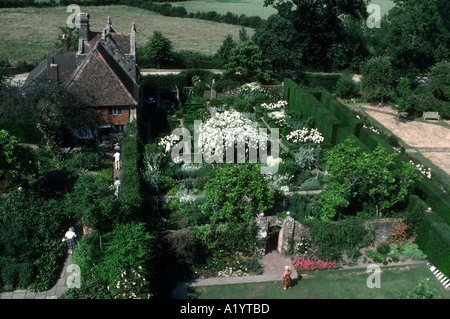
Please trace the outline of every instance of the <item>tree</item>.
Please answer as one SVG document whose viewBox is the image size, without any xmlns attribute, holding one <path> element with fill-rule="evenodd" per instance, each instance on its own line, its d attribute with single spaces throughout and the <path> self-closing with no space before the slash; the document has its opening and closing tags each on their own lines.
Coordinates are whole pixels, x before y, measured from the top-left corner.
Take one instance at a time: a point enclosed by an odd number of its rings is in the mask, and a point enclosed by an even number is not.
<svg viewBox="0 0 450 319">
<path fill-rule="evenodd" d="M 101 234 L 103 234 L 111 230 L 114 224 L 122 220 L 117 208 L 115 209 L 112 199 L 113 191 L 109 182 L 91 173 L 83 173 L 78 179 L 74 186 L 73 191 L 66 196 L 66 206 L 69 211 L 68 213 L 73 214 L 78 220 L 82 222 L 83 226 L 87 226 L 96 230 Z"/>
<path fill-rule="evenodd" d="M 429 71 L 430 87 L 432 92 L 435 97 L 441 100 L 450 101 L 450 61 L 442 61 L 438 62 L 431 67 Z"/>
<path fill-rule="evenodd" d="M 172 42 L 159 31 L 154 31 L 153 35 L 147 42 L 144 46 L 142 52 L 143 58 L 150 63 L 153 67 L 159 68 L 169 62 L 173 61 L 173 46 Z"/>
<path fill-rule="evenodd" d="M 43 143 L 46 148 L 55 154 L 59 153 L 62 147 L 74 147 L 79 141 L 75 133 L 77 129 L 88 129 L 94 132 L 98 126 L 99 119 L 98 114 L 94 109 L 82 104 L 76 97 L 67 92 L 65 88 L 55 83 L 36 82 L 33 86 L 28 88 L 22 92 L 16 92 L 6 97 L 2 104 L 2 115 L 6 120 L 15 121 L 22 121 L 34 123 L 43 136 Z"/>
<path fill-rule="evenodd" d="M 224 39 L 221 46 L 220 47 L 217 52 L 217 55 L 222 62 L 222 66 L 228 62 L 228 58 L 230 54 L 232 49 L 236 46 L 236 42 L 233 39 L 231 35 L 227 35 Z"/>
<path fill-rule="evenodd" d="M 207 182 L 205 189 L 207 197 L 207 202 L 200 207 L 204 213 L 210 215 L 210 221 L 213 223 L 227 222 L 236 224 L 251 221 L 256 213 L 263 213 L 272 208 L 274 201 L 274 194 L 270 189 L 267 181 L 261 174 L 259 164 L 245 164 L 225 164 L 217 169 L 216 176 Z"/>
<path fill-rule="evenodd" d="M 270 75 L 265 71 L 266 61 L 259 47 L 252 41 L 247 40 L 239 43 L 232 49 L 228 58 L 228 61 L 225 65 L 225 69 L 224 76 L 237 77 L 247 82 L 266 80 L 267 82 L 270 78 Z"/>
<path fill-rule="evenodd" d="M 262 32 L 266 35 L 273 32 L 269 40 L 273 45 L 277 42 L 284 45 L 281 49 L 283 51 L 293 51 L 289 56 L 293 59 L 287 62 L 296 67 L 300 66 L 313 68 L 323 70 L 330 70 L 331 64 L 330 56 L 327 54 L 334 44 L 342 43 L 342 16 L 349 16 L 359 19 L 366 16 L 366 0 L 351 0 L 345 1 L 323 0 L 264 0 L 264 6 L 273 6 L 277 11 L 281 19 L 274 18 L 269 23 L 265 24 L 256 30 L 256 33 Z M 258 42 L 265 54 L 277 56 L 275 51 L 279 50 L 279 46 L 263 46 Z M 283 20 L 289 22 L 281 29 Z M 257 36 L 255 39 L 263 40 L 263 36 Z M 277 29 L 281 32 L 274 33 Z M 273 54 L 268 54 L 269 50 Z"/>
<path fill-rule="evenodd" d="M 358 93 L 358 87 L 352 77 L 353 75 L 350 73 L 343 73 L 336 83 L 335 94 L 339 97 L 347 99 L 354 98 Z"/>
<path fill-rule="evenodd" d="M 407 78 L 402 78 L 399 82 L 395 90 L 395 94 L 394 99 L 395 103 L 392 107 L 397 110 L 398 114 L 398 121 L 402 113 L 406 113 L 410 112 L 413 108 L 412 100 L 413 102 L 413 97 L 410 80 Z"/>
<path fill-rule="evenodd" d="M 384 99 L 391 94 L 393 88 L 394 78 L 394 71 L 390 61 L 388 57 L 376 57 L 370 59 L 363 64 L 361 68 L 361 85 L 362 91 L 364 95 L 367 99 L 372 99 L 379 98 L 382 106 L 384 103 Z"/>
<path fill-rule="evenodd" d="M 282 16 L 277 14 L 278 15 L 271 15 L 260 27 L 255 30 L 255 33 L 252 38 L 255 43 L 260 47 L 263 54 L 270 62 L 273 70 L 281 70 L 285 69 L 290 70 L 297 70 L 302 66 L 301 59 L 302 56 L 301 47 L 292 44 L 296 41 L 294 32 L 291 32 L 294 27 L 291 20 Z"/>
<path fill-rule="evenodd" d="M 376 34 L 377 39 L 375 45 L 380 48 L 375 48 L 376 54 L 389 55 L 395 68 L 408 75 L 415 75 L 420 72 L 425 72 L 432 64 L 449 57 L 449 41 L 448 30 L 445 29 L 442 18 L 438 10 L 437 0 L 394 0 L 395 5 L 389 12 L 387 16 L 382 19 L 381 28 L 368 30 L 368 33 Z"/>
<path fill-rule="evenodd" d="M 327 187 L 320 200 L 322 207 L 320 216 L 322 220 L 328 220 L 334 218 L 336 214 L 342 214 L 352 202 L 357 200 L 361 202 L 368 201 L 375 206 L 375 215 L 381 217 L 384 213 L 395 205 L 407 199 L 414 186 L 421 177 L 415 166 L 411 163 L 402 161 L 398 153 L 386 151 L 383 147 L 379 146 L 371 152 L 363 152 L 349 139 L 332 148 L 326 155 L 325 162 L 328 173 L 324 178 Z"/>
<path fill-rule="evenodd" d="M 34 176 L 37 172 L 37 160 L 31 148 L 20 145 L 17 137 L 9 134 L 6 130 L 0 130 L 0 182 L 4 179 L 9 179 L 15 181 Z"/>
</svg>

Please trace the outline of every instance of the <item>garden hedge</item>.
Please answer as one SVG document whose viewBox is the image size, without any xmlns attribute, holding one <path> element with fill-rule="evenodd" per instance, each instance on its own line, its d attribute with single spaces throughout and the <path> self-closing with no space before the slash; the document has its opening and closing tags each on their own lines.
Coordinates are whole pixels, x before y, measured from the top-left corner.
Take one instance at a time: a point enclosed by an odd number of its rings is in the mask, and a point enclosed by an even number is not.
<svg viewBox="0 0 450 319">
<path fill-rule="evenodd" d="M 419 247 L 428 257 L 429 261 L 448 277 L 450 277 L 450 227 L 443 219 L 433 212 L 423 214 L 421 226 L 419 229 L 415 240 Z"/>
<path fill-rule="evenodd" d="M 450 225 L 450 197 L 447 192 L 444 192 L 441 187 L 431 180 L 424 179 L 419 182 L 418 189 L 419 195 L 431 208 L 432 206 L 433 211 L 443 219 L 443 221 Z"/>
</svg>

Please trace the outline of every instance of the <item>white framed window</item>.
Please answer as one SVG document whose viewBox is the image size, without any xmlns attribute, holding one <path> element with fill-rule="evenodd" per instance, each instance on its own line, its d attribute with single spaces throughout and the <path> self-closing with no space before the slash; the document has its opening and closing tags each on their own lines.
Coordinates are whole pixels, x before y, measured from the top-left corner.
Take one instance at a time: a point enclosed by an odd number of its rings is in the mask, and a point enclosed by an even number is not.
<svg viewBox="0 0 450 319">
<path fill-rule="evenodd" d="M 122 115 L 122 107 L 110 107 L 108 111 L 108 115 L 111 116 L 115 116 Z"/>
</svg>

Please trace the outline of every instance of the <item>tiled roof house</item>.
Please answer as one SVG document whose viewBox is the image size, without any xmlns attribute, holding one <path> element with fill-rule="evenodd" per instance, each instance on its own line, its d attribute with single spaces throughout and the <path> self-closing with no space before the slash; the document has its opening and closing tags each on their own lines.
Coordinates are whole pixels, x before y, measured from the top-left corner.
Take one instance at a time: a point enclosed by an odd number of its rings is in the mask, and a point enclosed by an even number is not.
<svg viewBox="0 0 450 319">
<path fill-rule="evenodd" d="M 76 95 L 83 104 L 94 107 L 100 116 L 102 124 L 98 129 L 98 133 L 103 140 L 107 140 L 111 134 L 122 132 L 127 119 L 135 120 L 137 116 L 137 108 L 139 104 L 140 88 L 136 81 L 136 30 L 133 22 L 131 31 L 127 33 L 117 31 L 112 25 L 109 16 L 106 27 L 100 32 L 94 32 L 89 29 L 89 13 L 80 13 L 76 18 L 79 37 L 78 51 L 68 51 L 68 45 L 66 35 L 62 36 L 62 48 L 60 52 L 48 54 L 46 59 L 39 64 L 29 75 L 23 86 L 28 87 L 36 81 L 54 81 L 67 88 L 68 91 Z"/>
</svg>

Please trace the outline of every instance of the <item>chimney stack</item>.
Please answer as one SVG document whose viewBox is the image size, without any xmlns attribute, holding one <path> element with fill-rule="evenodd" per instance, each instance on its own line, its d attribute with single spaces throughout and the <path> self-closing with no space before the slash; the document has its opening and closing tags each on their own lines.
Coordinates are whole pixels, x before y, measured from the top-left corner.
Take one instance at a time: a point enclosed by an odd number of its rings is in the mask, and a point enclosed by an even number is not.
<svg viewBox="0 0 450 319">
<path fill-rule="evenodd" d="M 77 22 L 77 26 L 79 35 L 79 39 L 86 41 L 89 41 L 89 32 L 90 34 L 89 25 L 89 14 L 84 12 L 80 12 L 77 16 L 76 20 Z"/>
<path fill-rule="evenodd" d="M 59 78 L 58 65 L 54 63 L 51 63 L 48 68 L 48 79 L 50 82 L 54 82 L 59 83 Z"/>
<path fill-rule="evenodd" d="M 66 34 L 63 34 L 61 39 L 62 47 L 62 51 L 60 52 L 64 53 L 68 52 L 68 39 Z"/>
</svg>

